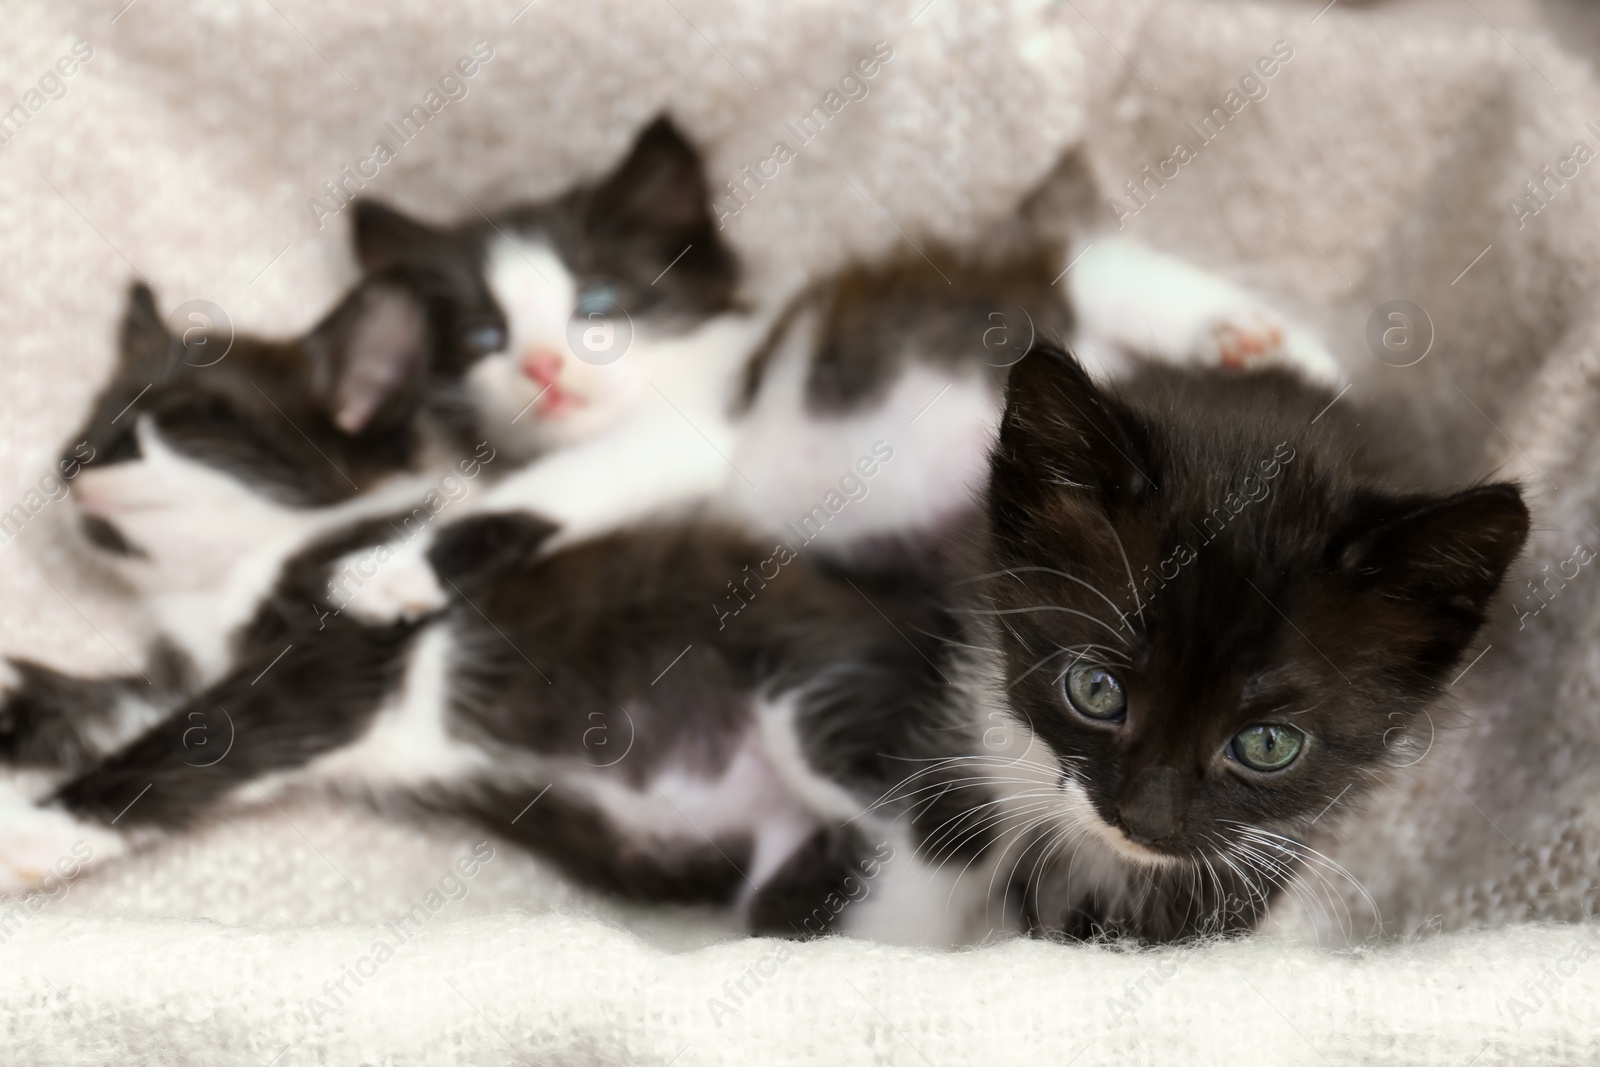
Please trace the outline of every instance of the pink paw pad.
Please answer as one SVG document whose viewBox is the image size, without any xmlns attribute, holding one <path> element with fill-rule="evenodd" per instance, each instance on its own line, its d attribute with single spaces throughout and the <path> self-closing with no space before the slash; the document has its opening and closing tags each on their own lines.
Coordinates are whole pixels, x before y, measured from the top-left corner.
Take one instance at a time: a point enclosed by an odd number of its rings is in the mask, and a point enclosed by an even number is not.
<svg viewBox="0 0 1600 1067">
<path fill-rule="evenodd" d="M 1249 321 L 1226 320 L 1216 324 L 1212 331 L 1220 365 L 1228 369 L 1241 370 L 1248 369 L 1283 354 L 1285 338 L 1283 327 L 1260 318 Z"/>
</svg>

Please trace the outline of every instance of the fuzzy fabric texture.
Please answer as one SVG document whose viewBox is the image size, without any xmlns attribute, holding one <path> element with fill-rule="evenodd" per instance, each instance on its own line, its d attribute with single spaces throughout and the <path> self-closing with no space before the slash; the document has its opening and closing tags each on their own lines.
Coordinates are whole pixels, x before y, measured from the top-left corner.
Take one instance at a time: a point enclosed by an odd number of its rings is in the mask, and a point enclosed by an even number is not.
<svg viewBox="0 0 1600 1067">
<path fill-rule="evenodd" d="M 1589 70 L 1537 34 L 1385 11 L 1170 0 L 750 6 L 715 0 L 356 5 L 112 1 L 8 10 L 0 108 L 24 104 L 0 150 L 0 332 L 0 508 L 24 504 L 25 528 L 0 549 L 0 649 L 80 671 L 121 671 L 140 660 L 140 618 L 77 565 L 44 479 L 106 370 L 127 283 L 148 278 L 165 308 L 211 300 L 237 329 L 288 335 L 316 320 L 354 275 L 338 200 L 324 188 L 391 149 L 365 190 L 440 221 L 547 193 L 608 168 L 640 125 L 666 107 L 704 148 L 719 188 L 788 142 L 797 155 L 725 221 L 758 292 L 778 292 L 843 261 L 932 243 L 981 244 L 1070 149 L 1100 185 L 1088 225 L 1128 234 L 1254 287 L 1320 331 L 1354 380 L 1349 401 L 1397 406 L 1452 477 L 1516 476 L 1536 509 L 1535 540 L 1510 592 L 1418 763 L 1358 811 L 1332 797 L 1323 849 L 1366 887 L 1371 903 L 1330 867 L 1286 899 L 1272 936 L 1156 952 L 1014 941 L 951 954 L 833 941 L 801 945 L 738 939 L 703 914 L 621 909 L 576 890 L 503 843 L 466 878 L 459 871 L 483 837 L 451 824 L 416 827 L 323 799 L 234 814 L 30 901 L 0 905 L 0 1061 L 19 1064 L 850 1063 L 1596 1063 L 1600 1021 L 1596 926 L 1533 922 L 1585 918 L 1600 874 L 1599 578 L 1574 545 L 1600 550 L 1595 514 L 1600 172 L 1575 146 L 1600 151 L 1600 98 Z M 816 139 L 796 146 L 788 130 L 883 40 L 894 55 Z M 1420 306 L 1419 362 L 1369 343 L 1375 312 L 1395 299 Z M 387 131 L 433 90 L 436 114 L 406 144 Z M 494 51 L 471 77 L 440 85 L 479 40 Z M 1376 931 L 1399 938 L 1339 951 L 1311 945 Z M 94 51 L 68 77 L 56 63 L 81 39 Z M 1267 77 L 1258 65 L 1281 40 L 1293 52 Z"/>
</svg>

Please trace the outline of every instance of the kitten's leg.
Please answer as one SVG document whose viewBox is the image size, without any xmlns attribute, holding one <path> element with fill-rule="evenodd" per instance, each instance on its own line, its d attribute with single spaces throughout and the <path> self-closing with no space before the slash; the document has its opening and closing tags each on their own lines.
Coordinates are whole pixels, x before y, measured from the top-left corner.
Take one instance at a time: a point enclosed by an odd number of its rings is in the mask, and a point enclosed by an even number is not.
<svg viewBox="0 0 1600 1067">
<path fill-rule="evenodd" d="M 734 428 L 729 418 L 704 416 L 692 422 L 686 414 L 670 410 L 669 417 L 647 418 L 597 440 L 558 451 L 515 473 L 445 519 L 450 526 L 478 515 L 519 512 L 552 524 L 558 529 L 545 546 L 545 552 L 610 531 L 648 517 L 694 507 L 734 475 L 725 457 L 733 452 Z M 335 586 L 347 585 L 353 593 L 337 605 L 363 621 L 382 623 L 419 616 L 443 606 L 447 599 L 426 559 L 438 534 L 433 525 L 405 542 L 353 553 L 335 565 Z M 346 582 L 342 575 L 372 575 Z M 383 561 L 375 562 L 374 551 L 383 553 Z"/>
<path fill-rule="evenodd" d="M 193 669 L 184 656 L 170 647 L 158 645 L 141 675 L 82 678 L 27 660 L 0 660 L 0 765 L 30 768 L 51 772 L 77 772 L 126 743 L 169 712 L 193 687 Z"/>
<path fill-rule="evenodd" d="M 882 868 L 861 834 L 852 827 L 823 828 L 796 851 L 756 892 L 747 906 L 747 922 L 751 933 L 762 936 L 810 938 L 841 931 L 840 917 L 851 906 L 867 898 L 873 879 Z"/>
<path fill-rule="evenodd" d="M 83 842 L 98 861 L 126 851 L 132 838 L 170 832 L 198 818 L 239 789 L 273 772 L 292 771 L 357 739 L 400 680 L 413 630 L 405 626 L 373 631 L 344 626 L 316 640 L 297 643 L 281 655 L 253 655 L 220 682 L 186 702 L 131 743 L 61 786 L 42 806 L 0 797 L 0 892 L 27 887 Z"/>
<path fill-rule="evenodd" d="M 559 786 L 514 786 L 480 780 L 449 791 L 424 792 L 424 806 L 440 814 L 470 818 L 494 834 L 512 841 L 549 861 L 573 879 L 620 898 L 649 903 L 731 905 L 745 888 L 744 871 L 750 870 L 752 851 L 748 840 L 726 840 L 694 846 L 675 843 L 664 851 L 631 842 L 594 806 L 565 795 Z"/>
<path fill-rule="evenodd" d="M 1104 378 L 1122 369 L 1122 352 L 1140 353 L 1168 362 L 1243 368 L 1266 365 L 1289 366 L 1321 384 L 1337 385 L 1343 380 L 1337 361 L 1309 331 L 1289 321 L 1266 302 L 1225 279 L 1148 248 L 1128 238 L 1110 236 L 1076 250 L 1066 282 L 1080 331 L 1075 343 L 1081 357 Z"/>
</svg>

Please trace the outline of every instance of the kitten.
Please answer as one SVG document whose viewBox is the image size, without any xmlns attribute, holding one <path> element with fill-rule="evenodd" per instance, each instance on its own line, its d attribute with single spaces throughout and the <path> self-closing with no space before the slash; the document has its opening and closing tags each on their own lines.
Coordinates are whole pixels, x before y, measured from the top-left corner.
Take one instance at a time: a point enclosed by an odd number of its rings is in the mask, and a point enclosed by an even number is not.
<svg viewBox="0 0 1600 1067">
<path fill-rule="evenodd" d="M 912 569 L 856 568 L 708 523 L 642 525 L 563 545 L 550 522 L 525 514 L 484 515 L 442 529 L 429 558 L 453 595 L 436 616 L 381 625 L 305 611 L 340 557 L 388 536 L 381 519 L 328 536 L 296 555 L 252 623 L 228 676 L 128 747 L 61 787 L 46 807 L 0 832 L 0 850 L 17 885 L 81 836 L 110 856 L 134 838 L 183 826 L 225 800 L 313 782 L 477 819 L 600 888 L 649 900 L 693 901 L 735 908 L 753 930 L 801 937 L 835 930 L 894 940 L 957 944 L 1015 928 L 1078 936 L 1117 931 L 1157 941 L 1252 926 L 1303 855 L 1299 835 L 1343 789 L 1359 795 L 1392 758 L 1382 738 L 1436 700 L 1526 534 L 1528 515 L 1514 486 L 1492 485 L 1443 494 L 1407 485 L 1359 412 L 1282 371 L 1241 375 L 1151 367 L 1115 388 L 1100 387 L 1064 352 L 1040 345 L 1012 371 L 982 516 L 961 580 Z M 228 757 L 199 768 L 181 743 L 186 714 L 226 710 L 236 733 Z M 781 563 L 735 623 L 720 626 L 702 607 L 734 575 L 771 556 Z"/>
<path fill-rule="evenodd" d="M 609 175 L 544 202 L 526 204 L 451 228 L 430 227 L 372 200 L 356 202 L 355 243 L 364 271 L 403 271 L 445 308 L 462 309 L 499 328 L 482 330 L 482 349 L 448 368 L 465 382 L 462 404 L 495 447 L 517 462 L 596 436 L 665 396 L 677 400 L 731 374 L 747 353 L 761 325 L 738 302 L 738 261 L 717 234 L 699 154 L 664 116 L 641 131 L 626 158 Z"/>
<path fill-rule="evenodd" d="M 253 613 L 287 553 L 318 532 L 424 497 L 445 465 L 442 426 L 426 412 L 433 336 L 423 303 L 397 279 L 375 274 L 356 287 L 318 324 L 301 338 L 279 342 L 246 336 L 208 338 L 204 348 L 169 334 L 147 287 L 133 286 L 122 322 L 118 365 L 74 439 L 74 456 L 88 459 L 74 483 L 71 515 L 94 562 L 136 596 L 156 636 L 149 662 L 140 675 L 94 681 L 72 678 L 37 663 L 15 662 L 0 709 L 0 752 L 19 762 L 75 766 L 142 728 L 186 693 L 220 675 L 232 660 L 232 635 Z M 224 357 L 200 355 L 227 345 Z"/>
</svg>

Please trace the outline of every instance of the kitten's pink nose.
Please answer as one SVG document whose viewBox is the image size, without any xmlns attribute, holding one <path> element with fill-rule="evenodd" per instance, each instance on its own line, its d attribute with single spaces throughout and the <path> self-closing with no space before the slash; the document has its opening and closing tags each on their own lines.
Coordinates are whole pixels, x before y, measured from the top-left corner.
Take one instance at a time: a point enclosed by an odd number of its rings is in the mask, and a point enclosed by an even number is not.
<svg viewBox="0 0 1600 1067">
<path fill-rule="evenodd" d="M 525 353 L 521 365 L 524 374 L 538 385 L 547 386 L 554 384 L 560 376 L 564 360 L 561 355 L 549 349 L 535 349 Z"/>
</svg>

